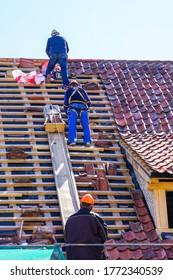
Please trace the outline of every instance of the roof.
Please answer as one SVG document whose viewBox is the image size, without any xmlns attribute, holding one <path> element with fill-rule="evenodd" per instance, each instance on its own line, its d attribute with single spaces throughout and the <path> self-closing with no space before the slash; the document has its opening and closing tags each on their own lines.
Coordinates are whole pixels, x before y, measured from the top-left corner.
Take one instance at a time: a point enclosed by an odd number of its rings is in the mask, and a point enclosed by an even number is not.
<svg viewBox="0 0 173 280">
<path fill-rule="evenodd" d="M 173 63 L 169 61 L 119 61 L 113 60 L 109 61 L 105 60 L 71 60 L 69 63 L 69 72 L 75 74 L 99 74 L 106 91 L 114 112 L 114 116 L 120 135 L 127 145 L 142 158 L 152 170 L 161 173 L 165 173 L 173 174 L 173 135 L 172 131 L 173 127 L 173 113 L 172 111 L 173 103 L 172 99 L 173 95 Z"/>
<path fill-rule="evenodd" d="M 166 172 L 172 175 L 172 140 L 172 109 L 171 78 L 172 68 L 172 62 L 146 61 L 117 61 L 113 60 L 109 61 L 105 60 L 69 60 L 69 72 L 70 76 L 84 74 L 85 78 L 89 75 L 99 75 L 112 107 L 114 116 L 119 133 L 130 148 L 134 151 L 154 170 L 160 173 Z M 133 190 L 132 194 L 136 212 L 137 214 L 138 222 L 130 222 L 130 230 L 121 233 L 120 241 L 110 240 L 110 244 L 115 243 L 116 246 L 111 246 L 107 247 L 110 259 L 173 259 L 173 253 L 172 240 L 161 240 L 156 231 L 155 227 L 140 190 Z M 144 247 L 139 244 L 144 242 Z M 134 242 L 138 246 L 132 246 Z M 125 243 L 126 246 L 119 245 Z"/>
</svg>

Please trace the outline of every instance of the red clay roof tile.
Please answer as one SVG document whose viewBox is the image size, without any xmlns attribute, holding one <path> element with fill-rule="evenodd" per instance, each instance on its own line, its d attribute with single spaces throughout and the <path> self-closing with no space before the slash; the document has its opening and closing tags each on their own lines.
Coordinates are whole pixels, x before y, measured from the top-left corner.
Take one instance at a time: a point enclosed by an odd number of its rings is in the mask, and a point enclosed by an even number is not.
<svg viewBox="0 0 173 280">
<path fill-rule="evenodd" d="M 134 200 L 134 202 L 135 206 L 141 208 L 145 206 L 144 200 L 142 198 L 140 199 Z"/>
<path fill-rule="evenodd" d="M 145 241 L 143 240 L 147 241 L 147 239 L 146 235 L 144 231 L 140 231 L 142 232 L 139 232 L 135 234 L 137 242 L 138 241 Z"/>
<path fill-rule="evenodd" d="M 150 220 L 151 222 L 151 218 L 150 215 L 146 215 L 144 216 L 140 216 L 138 217 L 140 222 L 142 223 L 146 223 L 145 224 L 149 222 Z"/>
<path fill-rule="evenodd" d="M 148 247 L 150 248 L 144 249 L 142 249 L 142 252 L 145 260 L 151 260 L 155 255 L 152 248 Z"/>
<path fill-rule="evenodd" d="M 131 242 L 136 239 L 136 236 L 134 232 L 132 231 L 129 231 L 122 233 L 122 239 L 123 237 L 126 241 Z"/>
<path fill-rule="evenodd" d="M 152 221 L 149 221 L 149 222 L 145 224 L 143 222 L 143 227 L 145 232 L 150 232 L 154 230 L 154 225 Z"/>
<path fill-rule="evenodd" d="M 120 255 L 120 259 L 123 260 L 131 260 L 133 255 L 131 250 L 130 249 L 126 249 L 126 250 L 121 252 Z"/>
<path fill-rule="evenodd" d="M 131 192 L 132 195 L 134 200 L 143 198 L 143 194 L 141 190 L 139 189 L 135 190 L 137 189 L 132 189 Z"/>
<path fill-rule="evenodd" d="M 165 250 L 167 258 L 172 260 L 173 258 L 173 249 L 172 248 L 168 250 Z"/>
<path fill-rule="evenodd" d="M 159 240 L 159 236 L 157 232 L 154 230 L 153 231 L 145 233 L 147 237 L 150 242 L 154 242 Z"/>
<path fill-rule="evenodd" d="M 143 228 L 141 223 L 139 222 L 129 222 L 129 225 L 131 229 L 134 233 L 137 233 L 143 231 Z"/>
<path fill-rule="evenodd" d="M 137 206 L 134 207 L 138 215 L 143 216 L 147 214 L 148 214 L 148 209 L 147 211 L 146 207 L 141 207 L 143 208 L 139 207 L 135 207 Z"/>
<path fill-rule="evenodd" d="M 167 254 L 164 249 L 165 248 L 161 248 L 158 250 L 154 250 L 155 255 L 158 260 L 160 260 L 167 259 Z"/>
<path fill-rule="evenodd" d="M 135 249 L 137 250 L 133 250 L 132 259 L 137 260 L 143 259 L 144 257 L 144 256 L 141 249 Z"/>
</svg>

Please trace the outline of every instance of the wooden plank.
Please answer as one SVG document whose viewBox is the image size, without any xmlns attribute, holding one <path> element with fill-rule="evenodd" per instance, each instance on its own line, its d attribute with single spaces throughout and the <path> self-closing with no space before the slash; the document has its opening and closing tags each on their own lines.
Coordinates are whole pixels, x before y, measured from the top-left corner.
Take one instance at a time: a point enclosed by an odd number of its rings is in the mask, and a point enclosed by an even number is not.
<svg viewBox="0 0 173 280">
<path fill-rule="evenodd" d="M 117 126 L 114 126 L 110 124 L 111 125 L 99 125 L 99 126 L 94 124 L 92 125 L 91 123 L 90 128 L 92 129 L 101 130 L 99 131 L 110 130 L 116 130 L 117 128 Z M 26 124 L 2 124 L 4 123 L 0 124 L 0 128 L 6 128 L 6 129 L 8 128 L 13 129 L 15 128 L 26 129 Z M 32 128 L 42 128 L 40 127 L 44 128 L 45 127 L 37 124 L 27 124 L 27 129 Z M 77 129 L 82 128 L 82 126 L 81 125 L 77 125 Z M 52 124 L 47 124 L 50 125 Z M 24 130 L 23 132 L 25 132 Z M 68 125 L 67 126 L 68 128 Z"/>
<path fill-rule="evenodd" d="M 118 175 L 105 175 L 106 178 L 112 180 L 120 180 L 121 182 L 121 180 L 125 181 L 123 180 L 127 181 L 131 181 L 132 183 L 132 179 L 131 176 L 125 176 L 121 175 L 117 176 Z M 97 175 L 87 175 L 87 178 L 96 179 L 97 177 Z M 75 179 L 77 177 L 81 177 L 79 175 L 75 175 Z"/>
<path fill-rule="evenodd" d="M 91 132 L 92 140 L 93 138 L 93 143 L 95 143 L 98 139 L 98 133 L 101 133 L 102 131 L 102 129 L 100 128 L 94 128 L 95 131 L 98 131 L 96 132 Z M 117 138 L 112 140 L 106 139 L 112 142 L 113 143 L 117 142 L 120 137 L 119 133 L 117 131 L 113 130 L 111 132 L 111 128 L 110 131 L 108 128 L 109 134 L 110 135 L 115 135 L 113 136 Z M 83 144 L 83 132 L 77 131 L 77 137 L 80 138 L 78 142 L 80 143 L 82 142 Z M 68 134 L 67 130 L 66 132 L 65 130 L 65 136 L 69 135 Z M 68 125 L 65 127 L 68 128 Z M 93 129 L 92 125 L 91 128 L 92 129 Z M 79 126 L 78 129 L 80 128 L 81 129 Z"/>
<path fill-rule="evenodd" d="M 119 189 L 124 188 L 128 188 L 126 189 L 130 188 L 134 188 L 134 184 L 132 183 L 130 184 L 126 183 L 122 184 L 124 183 L 109 183 L 109 188 L 121 188 Z M 93 183 L 91 182 L 76 182 L 76 185 L 81 187 L 85 187 L 83 188 L 90 186 L 94 187 L 93 186 Z"/>
<path fill-rule="evenodd" d="M 1 112 L 1 116 L 11 116 L 11 118 L 14 118 L 14 116 L 43 116 L 43 113 L 41 112 L 29 111 L 25 111 L 23 112 L 19 111 L 17 112 L 13 112 L 13 116 L 12 117 L 11 112 Z M 101 113 L 95 112 L 90 111 L 89 113 L 90 119 L 94 121 L 95 120 L 91 118 L 100 117 L 105 117 L 105 113 Z M 106 117 L 113 117 L 113 113 L 111 111 L 106 113 Z M 66 117 L 66 115 L 63 111 L 62 109 L 61 115 Z M 25 106 L 20 109 L 25 110 L 28 107 L 26 106 Z M 10 106 L 9 110 L 11 108 Z M 17 108 L 19 109 L 21 108 Z"/>
<path fill-rule="evenodd" d="M 36 188 L 43 187 L 54 187 L 55 185 L 56 184 L 52 182 L 48 182 L 44 183 L 45 182 L 37 183 L 26 183 L 22 182 L 24 183 L 0 183 L 0 187 L 12 188 L 13 187 L 17 188 L 18 186 L 18 188 L 23 187 L 38 187 Z"/>
<path fill-rule="evenodd" d="M 173 182 L 166 181 L 164 182 L 159 182 L 158 180 L 158 183 L 153 183 L 155 182 L 148 183 L 148 190 L 153 191 L 156 189 L 156 190 L 159 189 L 157 190 L 161 189 L 168 190 L 168 191 L 173 189 Z"/>
<path fill-rule="evenodd" d="M 9 87 L 7 86 L 11 87 L 10 86 L 12 87 L 14 86 L 18 86 L 22 85 L 16 82 L 14 82 L 14 77 L 13 79 L 11 78 L 12 79 L 7 79 L 0 81 L 0 86 L 4 86 L 2 85 Z M 33 88 L 37 87 L 39 87 L 37 88 L 42 87 L 42 83 L 41 85 L 37 85 L 24 83 L 25 84 L 21 84 L 25 87 L 32 87 L 30 88 L 34 87 Z M 91 78 L 89 79 L 80 79 L 82 84 L 84 83 L 91 82 L 91 79 Z M 96 79 L 92 79 L 92 82 L 94 82 L 98 84 L 98 86 L 102 87 L 101 86 L 103 85 L 99 85 L 100 81 L 99 79 L 95 78 Z M 55 80 L 52 85 L 51 86 L 51 87 L 59 85 L 59 82 L 58 84 Z M 61 79 L 58 80 L 61 82 Z M 47 84 L 44 85 L 47 86 Z M 10 82 L 7 82 L 8 81 Z"/>
<path fill-rule="evenodd" d="M 33 183 L 0 183 L 0 187 L 12 188 L 13 187 L 17 188 L 24 187 L 54 187 L 55 185 L 56 184 L 51 182 L 43 183 L 45 182 L 39 183 L 35 183 L 31 182 Z M 134 188 L 134 184 L 132 183 L 109 183 L 109 187 L 112 188 L 125 188 L 129 189 L 130 188 Z M 76 185 L 84 188 L 89 186 L 93 186 L 94 185 L 90 182 L 76 182 Z"/>
<path fill-rule="evenodd" d="M 22 214 L 22 208 L 21 208 L 17 206 L 17 207 L 15 206 L 11 208 L 4 206 L 0 206 L 0 213 L 2 214 L 11 213 L 15 214 L 13 213 L 18 213 Z M 41 207 L 40 208 L 41 213 L 55 213 L 59 214 L 60 213 L 60 209 L 54 206 L 55 207 L 43 207 L 45 206 Z"/>
<path fill-rule="evenodd" d="M 126 166 L 126 163 L 123 161 L 119 162 L 121 161 L 114 161 L 113 163 L 118 166 Z M 87 163 L 96 164 L 100 164 L 100 162 L 100 161 L 96 159 L 94 160 L 87 159 Z M 73 159 L 71 159 L 71 161 L 74 165 L 75 164 L 79 163 L 79 160 Z M 102 162 L 102 164 L 106 164 L 108 162 L 112 163 L 112 161 L 107 160 L 109 161 L 102 160 L 101 164 Z M 86 160 L 84 159 L 80 159 L 80 163 L 82 164 L 86 163 Z"/>
<path fill-rule="evenodd" d="M 108 231 L 115 230 L 121 230 L 119 231 L 130 229 L 130 226 L 128 225 L 108 225 L 110 224 L 107 225 Z"/>
<path fill-rule="evenodd" d="M 73 172 L 74 170 L 77 175 L 76 171 L 77 172 L 80 173 L 84 173 L 85 171 L 85 167 L 83 166 L 73 166 Z M 120 168 L 120 167 L 116 169 L 117 173 L 120 173 L 128 176 L 129 174 L 129 170 L 126 168 Z M 104 170 L 104 165 L 102 168 L 100 167 L 95 166 L 94 171 L 95 169 L 95 172 L 99 171 Z"/>
<path fill-rule="evenodd" d="M 44 123 L 44 119 L 42 118 L 32 118 L 28 119 L 20 117 L 22 118 L 19 118 L 21 119 L 12 117 L 10 118 L 1 118 L 0 116 L 0 121 L 3 122 L 8 123 L 9 121 L 9 123 L 13 122 L 13 123 L 17 122 L 18 124 L 18 122 L 23 123 L 21 122 L 27 123 L 25 122 L 29 123 L 32 122 L 34 123 L 39 123 L 37 122 L 45 124 Z"/>
<path fill-rule="evenodd" d="M 19 178 L 24 180 L 32 178 L 46 179 L 47 178 L 52 179 L 54 177 L 53 174 L 39 174 L 35 173 L 37 174 L 27 175 L 28 174 L 24 175 L 26 174 L 22 175 L 24 174 L 15 175 L 11 174 L 7 175 L 1 175 L 1 179 L 5 179 L 3 180 L 10 179 L 19 179 Z"/>
<path fill-rule="evenodd" d="M 153 210 L 154 210 L 156 227 L 160 230 L 160 228 L 168 229 L 169 228 L 168 213 L 166 196 L 166 192 L 165 189 L 154 189 L 153 192 Z"/>
<path fill-rule="evenodd" d="M 100 204 L 124 204 L 126 205 L 130 204 L 134 204 L 134 201 L 131 199 L 109 199 L 111 198 L 107 199 L 99 199 L 95 198 L 94 201 L 95 201 L 95 205 Z"/>
<path fill-rule="evenodd" d="M 87 157 L 92 158 L 92 157 L 96 158 L 100 157 L 101 158 L 116 158 L 123 159 L 123 155 L 120 153 L 114 153 L 110 154 L 104 153 L 97 155 L 93 153 L 84 153 L 80 154 L 76 152 L 75 154 L 75 152 L 71 152 L 70 155 L 72 157 L 85 157 L 85 161 L 86 163 Z"/>
<path fill-rule="evenodd" d="M 8 226 L 0 226 L 0 232 L 1 230 L 4 231 L 10 231 L 8 230 L 19 231 L 20 229 L 20 224 L 19 226 L 13 225 L 15 226 L 11 226 L 7 225 Z M 27 226 L 25 225 L 23 226 L 23 230 L 28 231 L 33 231 L 34 227 L 35 227 L 34 224 L 32 225 Z M 53 225 L 53 227 L 52 225 L 53 230 L 63 230 L 62 226 Z"/>
<path fill-rule="evenodd" d="M 20 129 L 26 129 L 26 124 L 0 124 L 0 128 L 5 129 L 3 128 L 8 129 L 8 128 L 11 129 L 15 129 L 13 128 L 17 129 L 19 128 Z M 27 124 L 27 129 L 33 128 L 37 129 L 35 128 L 39 128 L 40 130 L 41 126 L 39 123 L 39 125 L 37 124 Z M 25 131 L 22 132 L 25 133 Z"/>
<path fill-rule="evenodd" d="M 1 92 L 4 93 L 2 92 L 9 93 L 7 92 L 11 93 L 12 89 L 14 93 L 20 92 L 19 93 L 23 92 L 28 93 L 26 92 L 37 93 L 41 93 L 41 92 L 43 93 L 48 91 L 52 93 L 55 93 L 60 92 L 64 93 L 64 90 L 62 89 L 52 88 L 55 86 L 56 88 L 56 84 L 50 84 L 51 88 L 47 89 L 48 88 L 39 87 L 41 88 L 24 88 L 24 83 L 23 85 L 22 83 L 23 89 L 17 88 L 11 88 L 13 89 L 7 88 L 0 88 L 0 94 Z M 97 94 L 98 92 L 98 90 L 87 90 L 88 93 L 92 92 Z M 105 90 L 99 90 L 99 93 L 105 93 Z M 18 85 L 20 88 L 21 84 L 18 84 Z M 107 101 L 107 104 L 109 104 L 111 103 Z M 46 84 L 45 86 L 47 86 Z"/>
<path fill-rule="evenodd" d="M 115 196 L 131 196 L 130 192 L 128 191 L 115 191 L 109 190 L 105 191 L 97 190 L 93 190 L 89 191 L 90 195 L 91 193 L 94 197 L 96 195 L 101 195 L 110 196 L 108 195 Z M 89 192 L 88 191 L 78 190 L 78 194 L 81 195 L 85 195 L 83 194 L 87 193 Z"/>
<path fill-rule="evenodd" d="M 107 225 L 109 231 L 114 230 L 125 230 L 130 228 L 129 225 Z M 1 230 L 5 231 L 10 230 L 20 231 L 20 226 L 10 226 L 6 225 L 8 226 L 1 226 L 0 229 Z M 33 230 L 34 228 L 34 224 L 32 225 L 25 226 L 25 223 L 23 226 L 23 230 L 27 231 L 29 230 Z M 61 226 L 53 226 L 52 228 L 55 230 L 63 230 L 63 227 Z"/>
<path fill-rule="evenodd" d="M 119 240 L 121 237 L 121 233 L 108 233 L 108 238 L 113 239 L 117 240 L 115 239 Z"/>
<path fill-rule="evenodd" d="M 49 146 L 44 144 L 42 145 L 35 145 L 37 146 L 33 145 L 25 145 L 17 144 L 15 143 L 14 145 L 10 145 L 10 147 L 8 144 L 2 145 L 0 143 L 0 149 L 4 149 L 5 148 L 7 149 L 9 147 L 19 148 L 23 149 L 27 149 L 40 150 L 49 150 Z"/>
<path fill-rule="evenodd" d="M 44 222 L 51 221 L 61 221 L 61 217 L 0 217 L 0 222 L 20 222 L 25 221 L 23 222 L 30 221 L 34 222 L 38 221 L 42 221 Z"/>
<path fill-rule="evenodd" d="M 0 137 L 0 142 L 14 142 L 12 141 L 16 142 L 15 144 L 19 142 L 32 142 L 30 143 L 35 142 L 47 142 L 47 136 L 47 135 L 45 135 L 46 137 L 40 138 L 42 137 L 37 138 L 33 137 L 19 137 L 21 138 L 17 137 L 4 137 L 2 140 Z M 8 145 L 7 143 L 6 145 Z"/>
<path fill-rule="evenodd" d="M 40 159 L 1 159 L 1 163 L 40 163 Z M 44 163 L 51 163 L 51 159 L 41 159 L 41 162 Z"/>
<path fill-rule="evenodd" d="M 36 156 L 44 156 L 42 155 L 46 156 L 50 156 L 50 152 L 48 151 L 47 153 L 44 149 L 43 151 L 39 150 L 38 151 L 32 152 L 26 152 L 26 157 L 33 156 L 31 157 Z M 2 152 L 1 154 L 0 152 L 0 156 L 6 156 L 8 154 L 14 154 L 14 152 L 10 153 L 12 152 Z"/>
<path fill-rule="evenodd" d="M 3 116 L 9 116 L 13 118 L 15 116 L 19 117 L 22 116 L 27 116 L 25 117 L 32 116 L 37 116 L 35 117 L 43 116 L 43 112 L 27 111 L 24 110 L 28 108 L 27 107 L 26 105 L 25 107 L 21 109 L 24 111 L 17 111 L 13 112 L 13 116 L 10 110 L 10 112 L 7 111 L 3 112 L 2 111 L 0 115 Z"/>
<path fill-rule="evenodd" d="M 28 234 L 30 233 L 22 233 L 22 235 L 21 240 L 25 240 L 24 244 L 25 243 L 26 245 L 26 240 L 28 240 L 32 235 L 32 233 Z M 62 233 L 55 233 L 54 236 L 56 239 L 57 240 L 61 240 L 61 243 L 64 238 L 64 234 Z M 60 244 L 60 242 L 57 243 Z"/>
<path fill-rule="evenodd" d="M 88 147 L 82 146 L 77 146 L 77 145 L 73 147 L 72 146 L 68 146 L 68 150 L 71 151 L 75 151 L 73 150 L 78 151 L 84 151 L 84 149 L 90 151 L 97 151 L 101 152 L 104 151 L 104 148 L 101 148 L 93 146 Z"/>
<path fill-rule="evenodd" d="M 63 97 L 63 92 L 59 92 L 58 88 L 57 90 L 57 94 L 49 94 L 46 92 L 50 90 L 48 89 L 47 88 L 45 93 L 45 90 L 43 93 L 43 87 L 40 88 L 38 93 L 35 93 L 35 87 L 30 94 L 25 93 L 25 91 L 23 95 L 21 95 L 21 89 L 20 91 L 13 94 L 11 94 L 12 90 L 13 92 L 14 86 L 18 91 L 18 85 L 14 84 L 6 83 L 0 83 L 0 93 L 3 86 L 4 87 L 8 87 L 12 86 L 11 90 L 9 94 L 7 93 L 3 94 L 2 92 L 1 97 L 6 99 L 7 97 L 8 99 L 12 98 L 12 100 L 21 98 L 21 101 L 23 97 L 27 98 L 31 98 L 35 99 L 40 98 L 42 99 L 47 98 L 58 100 L 63 100 L 64 96 Z M 100 100 L 101 103 L 104 99 L 107 105 L 108 103 L 109 105 L 107 97 L 105 94 L 100 94 L 98 95 L 92 95 L 92 100 L 95 104 L 99 104 L 97 102 Z M 95 98 L 96 100 L 96 101 L 94 100 Z M 39 89 L 39 86 L 38 87 Z M 51 93 L 51 90 L 50 91 Z"/>
<path fill-rule="evenodd" d="M 31 171 L 35 172 L 40 171 L 52 171 L 52 167 L 51 166 L 43 167 L 42 166 L 38 167 L 31 167 L 33 166 L 29 167 L 26 166 L 22 167 L 24 166 L 20 167 L 20 171 Z M 11 171 L 19 171 L 19 167 L 1 167 L 1 171 L 8 171 L 6 172 Z"/>
<path fill-rule="evenodd" d="M 16 131 L 0 131 L 0 135 L 5 135 L 3 134 L 8 135 L 18 135 L 18 137 L 28 135 L 42 135 L 40 136 L 46 135 L 46 132 L 44 131 L 28 131 L 22 130 L 24 131 L 20 131 L 14 130 Z M 5 126 L 4 127 L 5 129 Z"/>
<path fill-rule="evenodd" d="M 116 225 L 108 225 L 108 231 L 115 230 L 125 230 L 130 228 L 129 225 L 120 225 L 122 226 Z M 20 230 L 20 226 L 13 225 L 15 226 L 0 226 L 0 231 L 3 230 L 9 230 L 18 231 Z M 34 228 L 34 223 L 33 225 L 25 226 L 25 223 L 23 226 L 23 230 L 28 231 L 28 230 L 32 231 Z M 53 226 L 51 227 L 55 230 L 63 230 L 63 227 L 61 226 Z"/>
<path fill-rule="evenodd" d="M 104 214 L 104 220 L 107 221 L 137 221 L 138 220 L 137 216 L 111 216 L 113 215 L 109 216 L 105 216 Z"/>
<path fill-rule="evenodd" d="M 58 202 L 57 199 L 41 199 L 43 200 L 39 199 L 40 200 L 36 199 L 20 199 L 16 200 L 18 199 L 12 200 L 3 200 L 5 199 L 1 200 L 0 198 L 0 205 L 6 205 L 10 204 L 15 205 L 13 204 L 18 205 L 23 205 L 27 204 L 26 205 L 30 204 L 33 205 L 38 205 L 36 204 L 40 205 L 45 204 L 51 205 L 52 204 L 57 204 L 58 206 Z"/>
<path fill-rule="evenodd" d="M 58 193 L 55 191 L 46 191 L 42 190 L 41 192 L 41 190 L 35 191 L 31 190 L 33 191 L 25 191 L 19 192 L 21 191 L 7 192 L 0 192 L 0 197 L 9 197 L 7 196 L 11 197 L 15 196 L 18 197 L 22 197 L 24 195 L 34 195 L 41 196 L 45 195 L 43 196 L 51 195 L 55 195 Z"/>
<path fill-rule="evenodd" d="M 95 144 L 97 141 L 98 140 L 97 137 L 96 133 L 92 133 L 91 131 L 92 140 L 92 144 L 91 148 L 96 147 Z M 83 143 L 83 139 L 78 137 L 82 137 L 83 135 L 83 133 L 79 132 L 77 132 L 78 139 L 77 143 L 81 145 L 82 145 L 83 149 L 84 148 Z M 116 138 L 117 139 L 112 139 L 111 141 L 114 146 L 114 144 L 116 145 L 119 141 L 120 136 L 119 135 L 116 131 L 114 134 Z M 107 139 L 103 140 L 100 140 L 104 142 L 109 141 L 109 139 L 105 140 Z M 67 134 L 69 133 L 65 131 L 65 136 L 69 135 Z M 80 147 L 77 145 L 74 148 Z M 102 147 L 102 148 L 100 147 L 100 149 L 106 149 Z M 68 148 L 70 149 L 70 145 Z M 97 151 L 96 149 L 95 151 Z"/>
<path fill-rule="evenodd" d="M 2 191 L 4 192 L 0 192 L 0 197 L 22 197 L 22 193 L 12 192 Z"/>
<path fill-rule="evenodd" d="M 8 103 L 13 104 L 9 106 L 7 105 L 7 100 L 4 101 L 0 103 L 4 103 L 5 105 L 1 106 L 0 104 L 0 108 L 1 110 L 5 108 L 4 107 L 8 110 L 12 110 L 16 111 L 17 110 L 19 111 L 24 110 L 28 107 L 31 107 L 28 105 L 32 104 L 36 104 L 41 106 L 35 106 L 37 107 L 41 109 L 42 109 L 43 103 L 44 105 L 48 104 L 52 104 L 52 102 L 52 101 L 48 101 L 46 100 L 45 102 L 41 101 L 33 100 L 34 101 L 28 100 L 27 102 L 23 101 L 19 102 L 18 104 L 18 100 L 16 100 L 16 102 L 11 100 L 9 101 L 8 102 Z M 92 106 L 92 110 L 95 110 L 97 114 L 98 113 L 105 112 L 107 114 L 108 110 L 109 111 L 113 112 L 112 111 L 111 105 L 110 107 L 103 107 L 105 106 L 100 107 L 96 106 Z M 63 111 L 63 101 L 59 102 L 60 101 L 56 101 L 54 102 L 53 102 L 55 105 L 59 105 L 61 110 Z M 21 104 L 21 105 L 17 107 L 15 106 L 20 104 L 19 103 Z M 35 107 L 34 105 L 33 107 Z"/>
<path fill-rule="evenodd" d="M 115 207 L 109 208 L 111 207 L 107 208 L 103 208 L 94 206 L 93 212 L 94 210 L 94 212 L 105 213 L 109 212 L 112 213 L 129 213 L 127 212 L 132 213 L 136 213 L 134 209 L 134 208 L 131 207 L 130 209 L 130 207 L 126 208 L 118 208 L 120 207 L 115 208 L 117 207 L 113 208 Z"/>
</svg>

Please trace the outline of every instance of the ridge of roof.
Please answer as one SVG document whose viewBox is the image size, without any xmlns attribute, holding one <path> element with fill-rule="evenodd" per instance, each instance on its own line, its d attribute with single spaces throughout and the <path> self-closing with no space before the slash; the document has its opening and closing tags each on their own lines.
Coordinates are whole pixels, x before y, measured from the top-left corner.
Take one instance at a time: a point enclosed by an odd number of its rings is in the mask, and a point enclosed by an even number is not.
<svg viewBox="0 0 173 280">
<path fill-rule="evenodd" d="M 102 62 L 100 61 L 107 62 L 120 62 L 134 63 L 138 62 L 145 63 L 152 63 L 150 62 L 159 63 L 173 63 L 173 60 L 155 60 L 149 59 L 151 60 L 143 59 L 123 59 L 105 58 L 68 58 L 68 61 L 71 62 L 86 62 L 84 61 L 91 62 Z M 3 57 L 4 58 L 0 58 L 0 62 L 3 62 L 8 61 L 6 62 L 15 61 L 13 60 L 19 61 L 20 59 L 20 57 L 7 58 Z M 31 59 L 35 61 L 44 61 L 49 59 L 47 58 L 37 58 L 27 57 L 25 58 Z"/>
</svg>

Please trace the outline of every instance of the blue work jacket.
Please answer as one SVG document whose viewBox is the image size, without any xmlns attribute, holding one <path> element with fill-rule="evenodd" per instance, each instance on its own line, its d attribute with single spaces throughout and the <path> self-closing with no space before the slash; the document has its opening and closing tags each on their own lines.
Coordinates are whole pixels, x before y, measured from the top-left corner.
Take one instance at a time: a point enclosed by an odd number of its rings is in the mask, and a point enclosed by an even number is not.
<svg viewBox="0 0 173 280">
<path fill-rule="evenodd" d="M 57 53 L 63 53 L 67 54 L 69 51 L 68 43 L 67 42 L 63 37 L 57 35 L 53 35 L 55 36 L 50 37 L 47 42 L 46 49 L 46 53 L 48 56 L 49 58 L 52 54 Z"/>
</svg>

